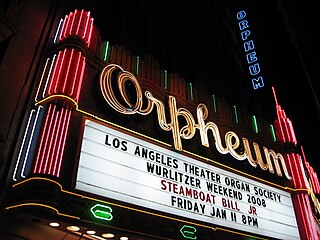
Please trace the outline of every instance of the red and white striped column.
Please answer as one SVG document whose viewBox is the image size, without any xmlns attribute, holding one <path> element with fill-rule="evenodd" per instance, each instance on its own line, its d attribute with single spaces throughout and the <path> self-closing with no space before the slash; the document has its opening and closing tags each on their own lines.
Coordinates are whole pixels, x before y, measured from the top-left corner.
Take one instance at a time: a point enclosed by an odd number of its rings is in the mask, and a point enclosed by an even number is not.
<svg viewBox="0 0 320 240">
<path fill-rule="evenodd" d="M 301 156 L 297 153 L 290 153 L 285 155 L 285 158 L 290 170 L 292 176 L 293 186 L 297 191 L 292 194 L 293 203 L 296 215 L 301 238 L 302 239 L 314 240 L 318 240 L 319 237 L 316 224 L 317 224 L 313 216 L 309 196 L 305 189 L 309 189 L 309 186 Z M 278 103 L 275 92 L 275 89 L 272 87 L 273 92 L 276 104 L 277 115 L 277 119 L 275 121 L 275 127 L 277 138 L 282 142 L 290 142 L 297 145 L 297 141 L 292 123 L 290 119 L 286 117 L 285 111 L 281 107 Z M 318 179 L 313 176 L 309 176 L 314 183 L 313 184 L 319 191 L 319 184 Z M 299 191 L 300 188 L 303 191 Z"/>
<path fill-rule="evenodd" d="M 35 155 L 33 173 L 47 174 L 59 177 L 60 175 L 64 149 L 70 121 L 71 114 L 75 106 L 69 102 L 71 101 L 78 103 L 84 73 L 86 65 L 86 58 L 83 52 L 77 48 L 72 48 L 66 47 L 57 53 L 53 67 L 53 69 L 45 90 L 45 97 L 51 100 L 47 102 L 46 111 L 38 144 L 37 151 Z M 63 21 L 59 26 L 58 32 L 59 40 L 63 46 L 62 41 L 66 40 L 71 37 L 74 39 L 78 39 L 79 43 L 84 43 L 89 49 L 93 26 L 93 19 L 88 11 L 80 10 L 76 10 L 66 15 Z M 60 97 L 59 101 L 55 100 Z"/>
</svg>

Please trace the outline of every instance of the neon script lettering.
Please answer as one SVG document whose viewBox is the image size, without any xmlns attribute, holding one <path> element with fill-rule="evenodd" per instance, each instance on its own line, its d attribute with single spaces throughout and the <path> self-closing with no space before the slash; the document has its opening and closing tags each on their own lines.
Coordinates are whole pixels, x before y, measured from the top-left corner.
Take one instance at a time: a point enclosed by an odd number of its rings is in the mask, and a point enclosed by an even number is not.
<svg viewBox="0 0 320 240">
<path fill-rule="evenodd" d="M 172 132 L 174 149 L 179 150 L 183 150 L 182 143 L 182 139 L 191 139 L 199 130 L 201 144 L 206 147 L 211 147 L 208 135 L 210 131 L 213 135 L 215 148 L 222 154 L 229 154 L 234 158 L 240 161 L 247 159 L 251 166 L 255 167 L 259 166 L 263 170 L 269 170 L 270 173 L 276 173 L 279 177 L 285 175 L 287 179 L 291 179 L 288 172 L 283 156 L 271 149 L 263 148 L 264 158 L 263 160 L 259 145 L 254 142 L 252 143 L 255 154 L 252 154 L 250 145 L 248 139 L 244 137 L 240 138 L 235 132 L 229 131 L 225 134 L 223 140 L 220 134 L 219 127 L 213 122 L 206 122 L 208 115 L 208 108 L 202 103 L 197 106 L 196 113 L 196 121 L 191 112 L 184 108 L 178 108 L 175 97 L 171 96 L 168 97 L 168 103 L 170 118 L 170 122 L 167 122 L 165 104 L 160 100 L 154 97 L 150 91 L 144 91 L 145 100 L 143 97 L 143 93 L 137 79 L 132 73 L 125 71 L 119 66 L 114 64 L 109 64 L 103 69 L 100 75 L 99 83 L 101 92 L 104 99 L 109 105 L 113 109 L 118 112 L 125 115 L 132 115 L 136 114 L 143 115 L 147 115 L 151 113 L 155 107 L 157 113 L 158 123 L 161 129 Z M 130 99 L 129 95 L 127 92 L 128 81 L 133 85 L 135 99 Z M 180 118 L 184 118 L 185 126 L 180 126 L 181 122 Z"/>
<path fill-rule="evenodd" d="M 243 45 L 246 56 L 246 60 L 249 66 L 248 65 L 250 75 L 253 76 L 252 81 L 251 79 L 253 86 L 254 90 L 261 88 L 264 86 L 264 82 L 263 78 L 260 74 L 260 65 L 258 62 L 257 54 L 255 50 L 254 41 L 250 38 L 251 32 L 249 29 L 249 22 L 245 19 L 246 15 L 246 11 L 239 11 L 236 16 L 238 20 L 242 20 L 238 23 L 241 34 L 241 38 L 243 41 Z"/>
</svg>

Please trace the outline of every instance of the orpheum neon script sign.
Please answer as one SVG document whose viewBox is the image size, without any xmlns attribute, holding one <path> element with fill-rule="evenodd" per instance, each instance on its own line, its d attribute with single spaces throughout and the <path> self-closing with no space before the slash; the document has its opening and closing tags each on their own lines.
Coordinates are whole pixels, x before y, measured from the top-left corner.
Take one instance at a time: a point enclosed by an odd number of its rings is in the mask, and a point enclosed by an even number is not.
<svg viewBox="0 0 320 240">
<path fill-rule="evenodd" d="M 202 103 L 197 106 L 196 113 L 197 123 L 190 111 L 184 108 L 177 108 L 176 100 L 174 96 L 169 96 L 168 103 L 171 122 L 167 122 L 165 110 L 165 104 L 161 101 L 153 96 L 151 92 L 147 91 L 144 92 L 144 100 L 142 91 L 138 81 L 132 73 L 124 71 L 119 65 L 111 64 L 104 67 L 100 75 L 100 87 L 104 100 L 116 111 L 125 115 L 132 115 L 136 114 L 145 115 L 149 114 L 156 108 L 159 126 L 165 131 L 172 131 L 174 149 L 179 150 L 183 150 L 182 143 L 182 139 L 189 139 L 193 138 L 197 130 L 199 131 L 201 144 L 206 147 L 210 147 L 208 136 L 209 131 L 213 134 L 215 140 L 214 144 L 217 150 L 222 154 L 229 154 L 234 158 L 240 161 L 247 160 L 253 168 L 258 166 L 263 170 L 281 176 L 284 174 L 287 179 L 291 179 L 286 166 L 284 158 L 280 153 L 276 153 L 274 150 L 263 147 L 264 158 L 263 160 L 259 145 L 253 141 L 253 148 L 255 152 L 256 160 L 253 157 L 248 139 L 244 137 L 240 138 L 235 132 L 229 131 L 225 134 L 223 143 L 218 126 L 212 122 L 205 122 L 208 116 L 208 108 Z M 129 97 L 126 85 L 128 81 L 132 83 L 135 90 L 136 98 L 133 102 Z M 120 94 L 115 94 L 112 82 L 115 80 Z M 183 118 L 187 124 L 181 127 L 178 118 Z M 148 102 L 144 103 L 145 99 Z M 243 148 L 240 148 L 241 144 Z"/>
<path fill-rule="evenodd" d="M 259 89 L 257 88 L 262 88 L 264 85 L 263 77 L 258 75 L 260 72 L 260 67 L 255 49 L 254 42 L 249 36 L 251 35 L 251 31 L 249 29 L 249 24 L 247 20 L 245 19 L 246 15 L 246 11 L 239 11 L 236 16 L 239 21 L 239 28 L 241 31 L 241 37 L 243 41 L 243 45 L 246 56 L 247 63 L 249 64 L 249 69 L 250 75 L 254 77 L 252 80 L 252 82 L 254 90 Z"/>
</svg>

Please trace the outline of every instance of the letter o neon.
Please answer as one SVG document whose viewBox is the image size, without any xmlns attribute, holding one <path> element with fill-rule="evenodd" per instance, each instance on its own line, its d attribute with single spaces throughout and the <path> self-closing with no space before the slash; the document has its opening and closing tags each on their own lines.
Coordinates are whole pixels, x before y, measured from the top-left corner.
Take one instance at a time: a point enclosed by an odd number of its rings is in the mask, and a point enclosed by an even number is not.
<svg viewBox="0 0 320 240">
<path fill-rule="evenodd" d="M 114 64 L 110 64 L 105 67 L 102 71 L 100 75 L 100 80 L 99 80 L 101 92 L 104 98 L 109 105 L 114 109 L 119 112 L 123 114 L 134 114 L 141 109 L 142 105 L 142 92 L 139 84 L 137 80 L 134 75 L 129 72 L 125 71 L 119 66 Z M 112 86 L 112 76 L 116 70 L 120 70 L 117 76 L 117 85 L 119 89 L 122 100 L 129 106 L 123 106 L 118 100 L 114 93 Z M 135 105 L 130 101 L 125 88 L 126 81 L 131 81 L 135 87 L 136 95 L 136 100 Z"/>
<path fill-rule="evenodd" d="M 243 11 L 239 11 L 236 16 L 237 16 L 237 19 L 241 20 L 246 17 L 246 12 L 242 10 Z"/>
</svg>

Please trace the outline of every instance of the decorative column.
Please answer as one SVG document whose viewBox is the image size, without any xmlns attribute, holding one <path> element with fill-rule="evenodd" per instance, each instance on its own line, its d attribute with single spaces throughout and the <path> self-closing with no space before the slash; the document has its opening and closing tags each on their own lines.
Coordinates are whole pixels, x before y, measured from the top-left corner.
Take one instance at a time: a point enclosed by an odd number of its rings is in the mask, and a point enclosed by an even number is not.
<svg viewBox="0 0 320 240">
<path fill-rule="evenodd" d="M 90 47 L 90 42 L 93 26 L 93 19 L 88 11 L 80 10 L 76 10 L 66 15 L 64 19 L 60 21 L 59 28 L 54 40 L 60 43 L 62 48 L 58 53 L 52 68 L 49 79 L 45 87 L 46 111 L 35 157 L 34 164 L 33 173 L 37 173 L 53 175 L 59 178 L 66 139 L 68 131 L 71 114 L 73 110 L 78 102 L 84 73 L 86 65 L 86 58 L 83 52 L 85 48 L 81 47 L 84 45 L 88 48 Z M 68 42 L 72 38 L 72 44 L 63 44 Z"/>
<path fill-rule="evenodd" d="M 300 154 L 296 153 L 290 153 L 285 155 L 286 161 L 289 167 L 292 176 L 293 186 L 297 191 L 292 193 L 293 204 L 296 214 L 299 229 L 300 233 L 301 239 L 315 240 L 319 240 L 319 237 L 316 224 L 317 224 L 313 216 L 309 197 L 308 193 L 310 188 L 305 172 L 304 166 Z M 275 128 L 277 137 L 281 142 L 288 143 L 292 143 L 297 146 L 297 141 L 292 123 L 290 119 L 286 117 L 285 111 L 281 107 L 278 103 L 275 92 L 275 89 L 272 87 L 273 92 L 276 104 L 277 115 L 277 119 L 275 121 Z M 319 187 L 319 181 L 318 183 L 313 183 Z M 313 178 L 313 182 L 314 181 L 318 179 Z"/>
</svg>

